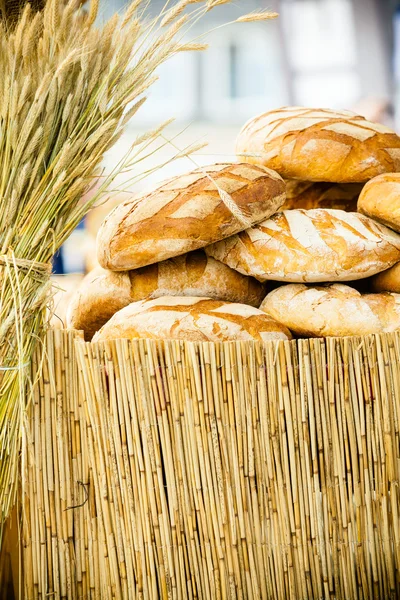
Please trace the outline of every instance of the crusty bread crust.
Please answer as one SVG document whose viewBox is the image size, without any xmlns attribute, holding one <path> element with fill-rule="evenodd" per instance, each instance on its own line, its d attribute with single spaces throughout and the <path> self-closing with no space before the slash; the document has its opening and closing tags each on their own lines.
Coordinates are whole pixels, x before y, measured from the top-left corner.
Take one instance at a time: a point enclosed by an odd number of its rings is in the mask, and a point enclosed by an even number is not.
<svg viewBox="0 0 400 600">
<path fill-rule="evenodd" d="M 93 342 L 122 338 L 179 339 L 190 341 L 207 341 L 218 342 L 225 341 L 268 340 L 272 339 L 281 340 L 291 339 L 291 335 L 287 328 L 276 322 L 262 311 L 253 307 L 241 304 L 224 302 L 207 298 L 177 297 L 163 297 L 155 300 L 146 300 L 133 303 L 116 313 L 93 338 Z"/>
<path fill-rule="evenodd" d="M 276 289 L 267 295 L 260 308 L 275 319 L 290 328 L 294 334 L 303 337 L 354 336 L 362 336 L 376 333 L 391 332 L 400 328 L 400 295 L 387 293 L 377 294 L 361 294 L 349 286 L 338 284 L 333 284 L 326 286 L 308 286 L 300 284 L 289 284 Z"/>
<path fill-rule="evenodd" d="M 364 187 L 358 201 L 358 211 L 386 225 L 396 231 L 400 232 L 400 173 L 388 173 L 377 177 L 368 182 Z"/>
<path fill-rule="evenodd" d="M 208 297 L 226 301 L 242 303 L 258 307 L 266 293 L 265 285 L 250 277 L 245 276 L 205 254 L 204 250 L 199 250 L 126 273 L 115 273 L 98 267 L 86 277 L 70 302 L 68 313 L 68 327 L 84 331 L 86 340 L 90 340 L 95 333 L 119 310 L 133 302 L 149 298 L 156 298 L 162 296 L 179 296 Z"/>
<path fill-rule="evenodd" d="M 70 301 L 67 311 L 67 327 L 84 331 L 84 336 L 86 341 L 90 341 L 95 333 L 116 313 L 131 302 L 131 281 L 128 273 L 115 273 L 110 271 L 106 271 L 98 266 L 89 273 L 86 276 Z"/>
<path fill-rule="evenodd" d="M 99 230 L 97 241 L 98 260 L 102 267 L 116 271 L 125 271 L 138 268 L 198 249 L 243 230 L 244 226 L 232 213 L 222 199 L 216 185 L 229 194 L 249 223 L 257 223 L 275 213 L 285 201 L 285 183 L 278 174 L 261 166 L 229 163 L 209 166 L 170 180 L 148 195 L 125 201 L 110 213 Z"/>
<path fill-rule="evenodd" d="M 314 182 L 290 180 L 286 180 L 286 201 L 280 210 L 299 209 L 308 209 L 324 208 L 344 210 L 347 212 L 357 212 L 357 200 L 364 184 L 357 183 L 343 184 L 339 184 L 327 182 Z"/>
<path fill-rule="evenodd" d="M 240 160 L 255 164 L 262 164 L 277 171 L 285 178 L 307 181 L 324 181 L 340 183 L 364 182 L 382 173 L 400 171 L 400 138 L 390 129 L 380 124 L 370 122 L 362 117 L 351 112 L 293 107 L 286 107 L 262 114 L 248 121 L 239 134 L 236 145 L 236 152 Z"/>
<path fill-rule="evenodd" d="M 260 281 L 272 280 L 288 282 L 320 282 L 349 281 L 369 277 L 392 266 L 400 260 L 400 236 L 384 226 L 361 214 L 327 209 L 308 210 L 291 210 L 280 212 L 256 226 L 232 237 L 209 246 L 205 251 L 210 255 L 242 273 L 256 278 Z"/>
<path fill-rule="evenodd" d="M 394 266 L 378 274 L 371 278 L 370 282 L 370 289 L 375 292 L 389 292 L 400 293 L 400 263 L 396 263 Z"/>
</svg>

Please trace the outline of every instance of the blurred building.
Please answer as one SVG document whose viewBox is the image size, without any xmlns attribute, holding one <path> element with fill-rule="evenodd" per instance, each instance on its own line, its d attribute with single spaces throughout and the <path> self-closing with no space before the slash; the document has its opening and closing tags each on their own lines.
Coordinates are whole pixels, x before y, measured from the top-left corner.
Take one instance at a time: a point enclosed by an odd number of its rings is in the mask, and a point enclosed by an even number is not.
<svg viewBox="0 0 400 600">
<path fill-rule="evenodd" d="M 284 105 L 294 105 L 354 109 L 369 118 L 392 123 L 391 108 L 395 98 L 393 57 L 395 45 L 393 30 L 396 0 L 236 0 L 210 11 L 191 34 L 195 36 L 212 31 L 204 37 L 209 44 L 207 52 L 181 53 L 159 68 L 159 81 L 152 87 L 150 97 L 132 123 L 125 138 L 109 158 L 111 162 L 127 149 L 130 140 L 136 133 L 172 117 L 176 120 L 171 136 L 190 125 L 180 139 L 180 148 L 190 142 L 204 139 L 209 142 L 209 150 L 197 160 L 202 163 L 231 158 L 237 133 L 246 120 L 258 113 Z M 279 20 L 219 26 L 243 14 L 260 8 L 278 11 Z M 145 182 L 151 186 L 154 181 L 191 167 L 187 160 L 167 167 Z M 124 0 L 103 0 L 104 19 L 124 7 Z M 152 0 L 150 6 L 154 14 L 162 9 L 165 0 Z"/>
<path fill-rule="evenodd" d="M 201 120 L 239 124 L 256 112 L 285 104 L 329 106 L 335 108 L 354 106 L 365 98 L 390 99 L 392 94 L 393 14 L 397 3 L 391 0 L 237 0 L 211 11 L 201 22 L 202 32 L 234 19 L 241 14 L 261 8 L 275 10 L 280 13 L 280 18 L 273 22 L 222 27 L 207 37 L 211 48 L 206 52 L 178 56 L 160 69 L 160 81 L 154 86 L 151 97 L 141 115 L 143 122 L 153 123 L 174 113 L 180 121 Z M 104 16 L 123 9 L 125 2 L 121 0 L 103 0 Z M 162 8 L 164 0 L 151 0 L 154 13 Z"/>
<path fill-rule="evenodd" d="M 105 168 L 111 168 L 126 153 L 135 136 L 171 117 L 177 120 L 167 133 L 170 139 L 182 131 L 175 143 L 180 148 L 197 141 L 207 141 L 210 146 L 195 157 L 195 164 L 187 158 L 169 164 L 131 187 L 136 190 L 153 187 L 159 181 L 180 172 L 193 169 L 195 165 L 234 159 L 234 141 L 239 129 L 247 119 L 258 113 L 284 105 L 295 105 L 353 109 L 369 118 L 400 127 L 400 0 L 234 0 L 209 12 L 191 33 L 191 38 L 210 32 L 204 39 L 210 46 L 206 52 L 181 53 L 159 68 L 159 81 L 152 87 L 147 101 L 128 127 L 126 134 L 105 159 Z M 79 270 L 84 263 L 81 248 L 84 243 L 83 230 L 76 232 L 76 238 L 69 241 L 64 253 L 67 270 Z M 280 13 L 279 20 L 219 26 L 256 9 L 269 9 Z M 164 163 L 174 155 L 175 147 L 167 146 L 139 166 L 141 170 Z M 101 19 L 106 19 L 126 6 L 127 0 L 101 0 Z M 153 14 L 159 13 L 166 0 L 151 0 L 149 6 Z"/>
</svg>

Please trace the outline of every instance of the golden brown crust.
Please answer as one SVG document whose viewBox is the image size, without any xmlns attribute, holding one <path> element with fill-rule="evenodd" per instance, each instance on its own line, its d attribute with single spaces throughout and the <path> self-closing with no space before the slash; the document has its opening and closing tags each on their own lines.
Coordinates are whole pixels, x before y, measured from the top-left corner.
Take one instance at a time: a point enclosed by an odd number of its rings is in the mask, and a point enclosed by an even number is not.
<svg viewBox="0 0 400 600">
<path fill-rule="evenodd" d="M 115 273 L 105 270 L 100 267 L 96 267 L 93 271 L 86 275 L 81 285 L 72 298 L 69 304 L 67 312 L 67 327 L 84 331 L 85 340 L 90 341 L 94 334 L 118 311 L 129 304 L 131 301 L 131 284 L 129 274 L 125 273 Z"/>
<path fill-rule="evenodd" d="M 165 183 L 151 194 L 124 202 L 110 213 L 100 228 L 97 241 L 98 259 L 102 267 L 117 271 L 123 271 L 138 268 L 203 247 L 213 242 L 229 236 L 243 229 L 243 225 L 230 211 L 222 200 L 216 187 L 210 176 L 223 191 L 228 192 L 241 211 L 251 223 L 260 222 L 278 210 L 285 200 L 285 185 L 280 176 L 264 167 L 230 163 L 206 167 L 173 179 Z"/>
<path fill-rule="evenodd" d="M 258 307 L 261 300 L 265 295 L 265 285 L 250 277 L 244 276 L 226 265 L 206 255 L 205 251 L 201 249 L 190 253 L 138 269 L 130 272 L 131 282 L 131 302 L 148 298 L 157 298 L 163 296 L 190 296 L 197 297 L 202 296 L 232 302 L 237 302 Z"/>
<path fill-rule="evenodd" d="M 203 249 L 126 273 L 116 273 L 104 270 L 100 266 L 86 277 L 80 288 L 75 294 L 70 304 L 68 314 L 68 323 L 69 327 L 85 331 L 85 339 L 89 339 L 119 310 L 133 302 L 147 298 L 156 298 L 162 296 L 205 296 L 217 299 L 246 304 L 258 307 L 266 293 L 265 285 L 252 278 L 244 276 L 227 266 L 206 255 Z"/>
<path fill-rule="evenodd" d="M 262 311 L 253 307 L 241 304 L 224 302 L 207 298 L 175 297 L 164 297 L 154 300 L 146 300 L 133 303 L 116 313 L 93 338 L 93 342 L 103 341 L 120 338 L 181 339 L 189 341 L 243 341 L 248 340 L 291 339 L 291 335 L 287 328 L 276 322 Z"/>
<path fill-rule="evenodd" d="M 327 182 L 313 182 L 290 180 L 286 180 L 286 194 L 287 198 L 280 210 L 299 209 L 308 209 L 324 208 L 344 210 L 347 212 L 356 212 L 358 197 L 364 184 L 339 184 Z"/>
<path fill-rule="evenodd" d="M 389 292 L 400 293 L 400 263 L 397 263 L 392 267 L 376 275 L 369 281 L 371 290 L 375 292 Z"/>
<path fill-rule="evenodd" d="M 367 121 L 363 117 L 347 111 L 339 111 L 293 107 L 285 107 L 258 116 L 252 119 L 244 126 L 237 139 L 236 150 L 239 159 L 254 164 L 262 164 L 277 171 L 285 178 L 309 181 L 324 181 L 341 183 L 364 182 L 382 173 L 389 172 L 396 172 L 400 170 L 400 138 L 392 131 L 385 126 Z"/>
<path fill-rule="evenodd" d="M 400 232 L 400 173 L 388 173 L 377 177 L 368 182 L 364 187 L 358 201 L 358 211 L 388 226 L 396 231 Z"/>
<path fill-rule="evenodd" d="M 400 236 L 384 226 L 363 215 L 336 210 L 322 209 L 309 210 L 292 210 L 280 212 L 269 219 L 246 231 L 209 246 L 205 251 L 210 255 L 242 273 L 256 278 L 260 281 L 272 280 L 288 282 L 314 282 L 349 281 L 368 277 L 388 268 L 400 260 Z"/>
<path fill-rule="evenodd" d="M 348 286 L 340 284 L 333 284 L 326 286 L 308 286 L 300 284 L 291 284 L 278 288 L 267 295 L 260 308 L 292 330 L 293 333 L 301 337 L 360 336 L 376 333 L 391 332 L 400 329 L 400 295 L 387 293 L 377 294 L 362 294 Z"/>
</svg>

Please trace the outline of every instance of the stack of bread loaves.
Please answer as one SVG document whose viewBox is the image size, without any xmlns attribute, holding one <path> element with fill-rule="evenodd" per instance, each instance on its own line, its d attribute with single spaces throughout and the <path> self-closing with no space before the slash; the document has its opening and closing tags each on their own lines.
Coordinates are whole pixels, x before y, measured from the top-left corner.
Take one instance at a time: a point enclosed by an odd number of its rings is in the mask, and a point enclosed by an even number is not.
<svg viewBox="0 0 400 600">
<path fill-rule="evenodd" d="M 292 336 L 289 331 L 258 308 L 266 294 L 265 285 L 253 278 L 245 276 L 207 255 L 202 248 L 212 243 L 234 234 L 274 214 L 285 201 L 285 184 L 279 175 L 265 167 L 234 163 L 213 165 L 173 179 L 146 196 L 127 200 L 114 209 L 104 221 L 98 235 L 98 259 L 101 267 L 87 276 L 69 308 L 69 326 L 84 330 L 86 339 L 100 340 L 115 337 L 177 338 L 204 341 L 288 339 Z"/>
<path fill-rule="evenodd" d="M 284 108 L 264 114 L 248 122 L 238 136 L 236 151 L 240 162 L 211 165 L 170 180 L 148 195 L 128 199 L 113 210 L 103 222 L 97 237 L 97 253 L 100 266 L 87 276 L 70 304 L 68 315 L 68 326 L 84 330 L 86 339 L 98 341 L 116 338 L 172 338 L 201 341 L 290 339 L 292 335 L 303 336 L 359 335 L 390 331 L 400 328 L 400 261 L 400 232 L 400 211 L 395 204 L 400 195 L 400 175 L 387 175 L 400 170 L 400 138 L 389 129 L 349 112 L 320 109 Z M 360 294 L 350 282 L 366 279 L 377 293 Z M 284 284 L 272 290 L 269 280 Z"/>
</svg>

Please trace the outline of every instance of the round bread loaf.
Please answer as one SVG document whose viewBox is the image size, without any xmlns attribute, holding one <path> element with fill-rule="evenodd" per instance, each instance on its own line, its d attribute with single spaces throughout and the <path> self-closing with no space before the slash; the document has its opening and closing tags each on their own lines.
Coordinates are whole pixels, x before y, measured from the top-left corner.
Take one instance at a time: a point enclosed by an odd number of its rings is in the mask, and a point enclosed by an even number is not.
<svg viewBox="0 0 400 600">
<path fill-rule="evenodd" d="M 266 293 L 265 285 L 250 277 L 245 276 L 207 255 L 202 249 L 193 252 L 129 272 L 119 273 L 105 270 L 99 267 L 87 275 L 72 299 L 68 311 L 68 327 L 84 331 L 85 339 L 89 340 L 116 312 L 129 304 L 147 298 L 155 298 L 163 296 L 177 296 L 208 297 L 221 300 L 246 304 L 258 307 Z"/>
<path fill-rule="evenodd" d="M 396 231 L 400 232 L 400 173 L 389 173 L 378 176 L 367 183 L 364 187 L 358 199 L 358 211 L 388 226 Z"/>
<path fill-rule="evenodd" d="M 400 293 L 400 263 L 397 263 L 392 267 L 372 277 L 369 281 L 370 285 L 370 289 L 375 292 L 391 292 Z"/>
<path fill-rule="evenodd" d="M 389 229 L 358 213 L 348 213 L 340 210 L 316 209 L 314 210 L 290 210 L 277 213 L 269 219 L 252 228 L 210 246 L 205 250 L 208 254 L 244 274 L 253 276 L 260 281 L 272 280 L 288 282 L 321 282 L 348 281 L 368 277 L 388 268 L 400 260 L 400 236 Z"/>
<path fill-rule="evenodd" d="M 236 142 L 236 152 L 240 160 L 252 163 L 265 165 L 275 170 L 285 178 L 319 182 L 324 181 L 340 183 L 351 182 L 364 182 L 384 172 L 396 172 L 400 170 L 400 138 L 390 129 L 382 125 L 370 122 L 359 115 L 346 111 L 292 107 L 274 110 L 251 119 L 242 129 Z"/>
<path fill-rule="evenodd" d="M 205 341 L 220 342 L 224 341 L 275 340 L 284 340 L 291 339 L 291 335 L 287 328 L 276 322 L 264 312 L 256 308 L 241 304 L 224 302 L 207 298 L 175 297 L 168 296 L 153 300 L 148 300 L 132 303 L 114 315 L 93 338 L 93 342 L 122 338 L 180 339 L 190 341 Z"/>
<path fill-rule="evenodd" d="M 267 295 L 260 308 L 275 319 L 290 328 L 294 334 L 303 337 L 354 336 L 362 336 L 375 333 L 392 332 L 400 328 L 400 295 L 388 293 L 376 294 L 362 294 L 348 286 L 340 284 L 313 287 L 300 284 L 289 284 L 276 289 Z"/>
<path fill-rule="evenodd" d="M 149 195 L 125 201 L 110 213 L 99 230 L 97 241 L 98 260 L 102 267 L 116 271 L 126 271 L 158 262 L 200 248 L 238 232 L 246 228 L 228 206 L 236 205 L 249 224 L 257 223 L 276 212 L 285 201 L 285 183 L 279 175 L 261 166 L 250 166 L 246 164 L 220 164 L 206 167 L 170 180 Z"/>
<path fill-rule="evenodd" d="M 280 210 L 299 209 L 308 209 L 324 208 L 344 210 L 348 212 L 356 212 L 358 197 L 364 184 L 339 184 L 324 182 L 307 182 L 292 180 L 286 180 L 286 201 Z"/>
</svg>

